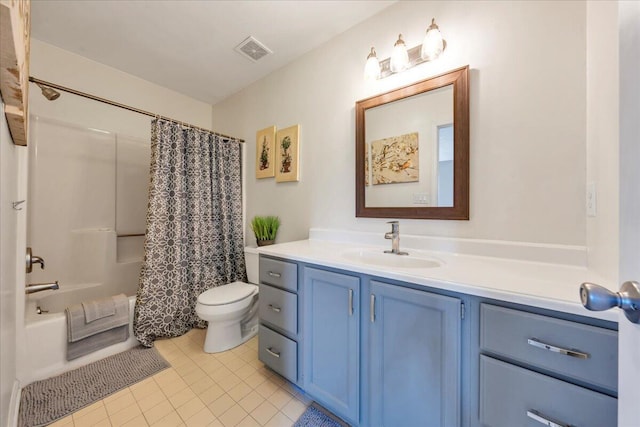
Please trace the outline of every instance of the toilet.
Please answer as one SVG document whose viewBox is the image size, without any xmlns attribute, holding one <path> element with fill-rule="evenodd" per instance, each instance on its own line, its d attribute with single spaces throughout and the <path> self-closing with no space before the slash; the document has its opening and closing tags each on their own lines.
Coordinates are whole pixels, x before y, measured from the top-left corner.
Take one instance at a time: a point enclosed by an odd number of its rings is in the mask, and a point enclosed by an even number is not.
<svg viewBox="0 0 640 427">
<path fill-rule="evenodd" d="M 236 281 L 232 283 L 207 290 L 198 296 L 196 307 L 196 312 L 199 318 L 208 322 L 207 331 L 204 346 L 205 353 L 217 353 L 233 348 L 245 342 L 257 334 L 258 328 L 258 285 Z M 245 248 L 245 254 L 248 282 L 258 283 L 259 266 L 258 261 L 259 256 L 255 248 Z"/>
</svg>

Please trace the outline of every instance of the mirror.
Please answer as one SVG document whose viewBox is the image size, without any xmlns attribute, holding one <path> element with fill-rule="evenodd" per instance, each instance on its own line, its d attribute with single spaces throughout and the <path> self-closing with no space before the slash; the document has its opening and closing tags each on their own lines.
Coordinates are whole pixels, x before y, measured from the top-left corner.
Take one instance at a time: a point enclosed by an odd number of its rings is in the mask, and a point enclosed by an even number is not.
<svg viewBox="0 0 640 427">
<path fill-rule="evenodd" d="M 385 93 L 356 102 L 356 217 L 469 220 L 469 129 L 468 66 Z"/>
</svg>

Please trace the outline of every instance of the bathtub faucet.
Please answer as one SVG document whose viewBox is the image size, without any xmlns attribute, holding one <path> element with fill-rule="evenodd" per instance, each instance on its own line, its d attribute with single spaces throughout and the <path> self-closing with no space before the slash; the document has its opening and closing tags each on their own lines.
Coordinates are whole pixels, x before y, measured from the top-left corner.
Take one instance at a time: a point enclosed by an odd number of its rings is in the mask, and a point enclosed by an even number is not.
<svg viewBox="0 0 640 427">
<path fill-rule="evenodd" d="M 53 283 L 31 284 L 27 285 L 25 289 L 25 294 L 29 294 L 46 290 L 59 290 L 59 285 L 57 280 Z"/>
</svg>

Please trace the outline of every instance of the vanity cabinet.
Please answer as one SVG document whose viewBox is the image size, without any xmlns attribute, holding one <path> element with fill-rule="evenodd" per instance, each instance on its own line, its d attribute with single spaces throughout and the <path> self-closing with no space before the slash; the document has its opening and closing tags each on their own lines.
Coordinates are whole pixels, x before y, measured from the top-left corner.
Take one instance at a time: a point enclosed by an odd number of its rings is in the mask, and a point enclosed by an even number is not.
<svg viewBox="0 0 640 427">
<path fill-rule="evenodd" d="M 460 386 L 461 303 L 459 299 L 376 281 L 362 283 L 359 277 L 308 267 L 304 267 L 304 282 L 304 389 L 308 394 L 342 418 L 355 425 L 361 424 L 363 417 L 369 426 L 451 426 L 460 424 Z M 360 372 L 367 376 L 368 387 L 362 387 Z M 366 289 L 365 295 L 361 295 L 362 288 Z"/>
<path fill-rule="evenodd" d="M 617 394 L 617 332 L 607 329 L 543 315 L 482 303 L 480 307 L 480 416 L 481 425 L 495 427 L 522 425 L 530 426 L 545 425 L 598 427 L 617 426 L 617 399 L 611 396 Z"/>
<path fill-rule="evenodd" d="M 308 267 L 304 267 L 304 308 L 305 318 L 303 332 L 305 339 L 303 348 L 304 354 L 304 390 L 316 400 L 347 420 L 357 424 L 359 419 L 360 349 L 360 311 L 359 307 L 360 289 L 360 278 L 352 276 Z"/>
<path fill-rule="evenodd" d="M 260 321 L 259 332 L 259 342 L 258 357 L 263 363 L 293 383 L 299 383 L 298 360 L 299 356 L 298 313 L 298 287 L 297 264 L 281 260 L 263 257 L 261 255 L 259 263 L 259 317 Z"/>
<path fill-rule="evenodd" d="M 370 281 L 369 344 L 367 356 L 370 360 L 369 421 L 368 425 L 392 427 L 401 426 L 460 426 L 461 309 L 461 299 L 374 281 Z"/>
<path fill-rule="evenodd" d="M 544 309 L 422 286 L 318 265 L 260 256 L 260 361 L 302 388 L 307 395 L 353 426 L 511 427 L 516 426 L 615 426 L 617 421 L 618 334 L 614 323 Z"/>
</svg>

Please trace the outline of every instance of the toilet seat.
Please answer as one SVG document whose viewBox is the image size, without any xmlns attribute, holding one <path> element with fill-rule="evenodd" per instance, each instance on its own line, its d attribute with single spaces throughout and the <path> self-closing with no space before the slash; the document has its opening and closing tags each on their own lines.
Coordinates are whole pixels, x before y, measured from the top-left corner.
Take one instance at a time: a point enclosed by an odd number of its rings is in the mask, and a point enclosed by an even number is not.
<svg viewBox="0 0 640 427">
<path fill-rule="evenodd" d="M 257 291 L 257 286 L 238 281 L 226 285 L 217 287 L 207 290 L 198 296 L 197 301 L 200 304 L 208 306 L 218 306 L 232 304 L 242 300 L 256 293 Z"/>
</svg>

